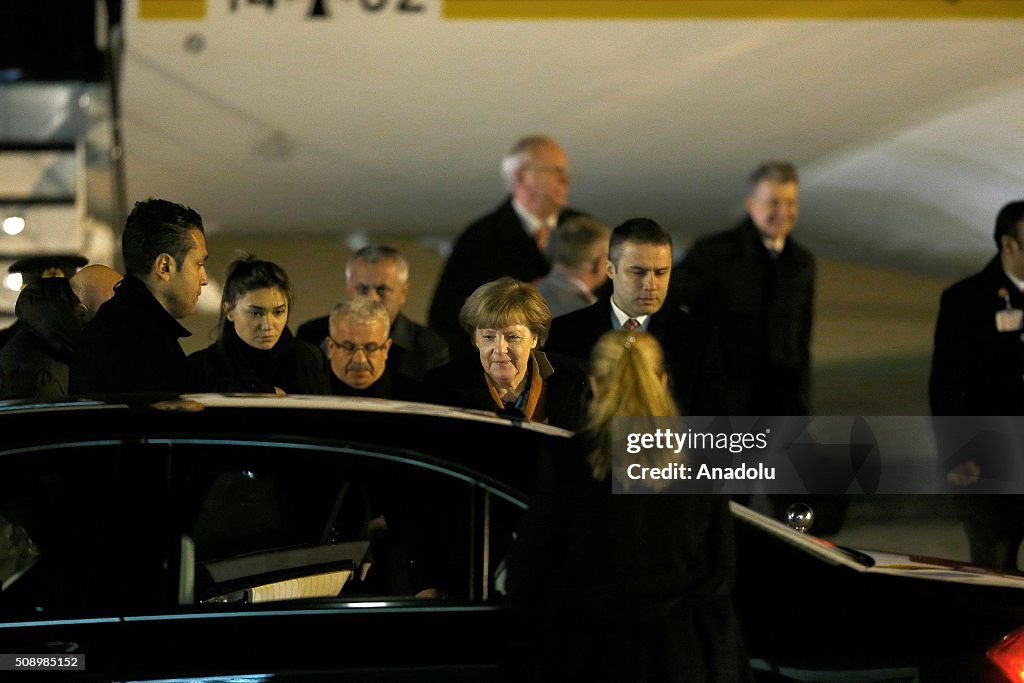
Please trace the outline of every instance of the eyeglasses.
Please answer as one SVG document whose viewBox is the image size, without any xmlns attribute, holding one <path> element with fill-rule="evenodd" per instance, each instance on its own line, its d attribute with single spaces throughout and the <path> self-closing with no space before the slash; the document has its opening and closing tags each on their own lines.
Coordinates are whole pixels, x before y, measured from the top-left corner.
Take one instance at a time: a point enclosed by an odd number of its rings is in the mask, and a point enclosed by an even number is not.
<svg viewBox="0 0 1024 683">
<path fill-rule="evenodd" d="M 560 166 L 550 165 L 529 164 L 527 168 L 540 172 L 552 173 L 563 179 L 569 179 L 569 169 Z"/>
<path fill-rule="evenodd" d="M 377 353 L 382 351 L 386 348 L 386 344 L 370 343 L 357 345 L 349 341 L 340 341 L 336 340 L 332 337 L 328 337 L 334 345 L 342 350 L 349 355 L 354 355 L 362 350 L 366 355 Z"/>
</svg>

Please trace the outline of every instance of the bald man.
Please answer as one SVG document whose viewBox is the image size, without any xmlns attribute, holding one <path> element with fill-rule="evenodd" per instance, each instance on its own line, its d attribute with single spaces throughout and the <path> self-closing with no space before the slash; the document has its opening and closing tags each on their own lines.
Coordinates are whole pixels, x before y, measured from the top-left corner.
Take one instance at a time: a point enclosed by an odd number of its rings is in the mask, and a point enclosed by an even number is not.
<svg viewBox="0 0 1024 683">
<path fill-rule="evenodd" d="M 429 311 L 429 326 L 444 338 L 453 357 L 475 356 L 475 349 L 459 322 L 459 312 L 467 297 L 483 284 L 507 275 L 524 282 L 532 282 L 546 275 L 551 270 L 546 254 L 548 234 L 562 221 L 581 212 L 566 207 L 570 181 L 570 169 L 566 153 L 556 141 L 545 135 L 529 135 L 517 141 L 501 161 L 501 173 L 508 195 L 498 208 L 473 222 L 457 238 L 439 279 Z"/>
<path fill-rule="evenodd" d="M 22 326 L 0 353 L 0 398 L 25 398 L 37 400 L 60 400 L 68 394 L 69 363 L 85 323 L 92 318 L 99 306 L 112 297 L 114 285 L 123 276 L 107 266 L 93 265 L 81 270 L 71 278 L 55 277 L 37 278 L 23 289 L 17 301 L 16 313 Z"/>
<path fill-rule="evenodd" d="M 70 284 L 73 291 L 83 306 L 86 321 L 91 320 L 102 304 L 114 296 L 114 286 L 123 279 L 122 275 L 115 270 L 105 265 L 94 264 L 83 268 L 70 278 Z"/>
</svg>

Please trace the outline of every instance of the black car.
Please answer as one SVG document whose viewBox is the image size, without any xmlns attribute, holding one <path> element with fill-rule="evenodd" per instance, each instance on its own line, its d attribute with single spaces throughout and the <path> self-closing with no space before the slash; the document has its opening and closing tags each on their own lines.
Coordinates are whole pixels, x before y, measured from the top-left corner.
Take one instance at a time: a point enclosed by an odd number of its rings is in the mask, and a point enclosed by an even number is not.
<svg viewBox="0 0 1024 683">
<path fill-rule="evenodd" d="M 34 664 L 88 680 L 518 681 L 531 679 L 531 632 L 502 598 L 502 562 L 527 501 L 541 448 L 558 449 L 568 432 L 482 413 L 411 403 L 335 398 L 202 395 L 158 400 L 140 397 L 120 402 L 75 401 L 64 404 L 0 404 L 0 665 Z M 903 556 L 839 548 L 736 505 L 740 565 L 737 599 L 756 681 L 1015 680 L 1024 647 L 1003 637 L 1024 625 L 1024 579 Z"/>
</svg>

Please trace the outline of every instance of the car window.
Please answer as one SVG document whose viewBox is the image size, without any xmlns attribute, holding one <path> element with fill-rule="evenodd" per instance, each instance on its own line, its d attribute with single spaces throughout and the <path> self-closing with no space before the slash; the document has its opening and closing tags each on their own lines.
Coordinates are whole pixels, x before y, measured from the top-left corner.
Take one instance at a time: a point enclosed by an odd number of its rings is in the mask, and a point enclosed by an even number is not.
<svg viewBox="0 0 1024 683">
<path fill-rule="evenodd" d="M 150 439 L 135 441 L 75 442 L 0 452 L 0 618 L 10 620 L 164 612 L 176 604 L 203 606 L 245 599 L 244 589 L 319 576 L 316 596 L 333 590 L 339 571 L 349 571 L 336 595 L 351 600 L 426 598 L 475 601 L 500 599 L 500 571 L 525 504 L 515 495 L 465 469 L 406 452 L 391 452 L 363 445 L 329 446 L 216 439 Z M 279 585 L 269 595 L 289 597 Z"/>
<path fill-rule="evenodd" d="M 391 453 L 363 446 L 328 447 L 302 444 L 226 442 L 213 439 L 171 442 L 172 498 L 194 573 L 193 590 L 185 601 L 199 605 L 337 595 L 335 588 L 341 580 L 340 596 L 347 599 L 426 597 L 459 600 L 489 598 L 493 574 L 507 546 L 519 507 L 479 486 L 470 474 L 404 453 Z"/>
<path fill-rule="evenodd" d="M 135 448 L 116 441 L 66 443 L 28 449 L 0 451 L 0 603 L 0 616 L 8 619 L 80 616 L 150 608 L 159 605 L 167 580 L 162 560 L 161 476 L 164 470 L 161 464 L 141 457 Z"/>
</svg>

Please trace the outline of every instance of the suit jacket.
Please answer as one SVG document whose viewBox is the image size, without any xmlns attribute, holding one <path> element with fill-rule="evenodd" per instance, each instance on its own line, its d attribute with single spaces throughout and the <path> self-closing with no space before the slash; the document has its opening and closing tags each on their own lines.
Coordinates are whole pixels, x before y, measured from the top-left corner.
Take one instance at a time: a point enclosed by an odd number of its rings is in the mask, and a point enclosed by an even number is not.
<svg viewBox="0 0 1024 683">
<path fill-rule="evenodd" d="M 170 315 L 149 291 L 142 281 L 129 274 L 115 287 L 115 295 L 100 308 L 95 317 L 85 327 L 70 367 L 70 395 L 134 392 L 187 392 L 196 389 L 196 383 L 186 364 L 186 356 L 177 339 L 192 334 Z"/>
<path fill-rule="evenodd" d="M 388 367 L 416 381 L 420 381 L 430 369 L 445 364 L 448 360 L 448 347 L 444 340 L 434 331 L 411 320 L 400 312 L 392 324 L 389 333 L 393 343 L 388 360 Z M 306 321 L 297 329 L 296 338 L 324 349 L 323 343 L 329 332 L 329 315 Z"/>
<path fill-rule="evenodd" d="M 590 305 L 595 301 L 591 294 L 590 298 L 568 275 L 554 268 L 548 275 L 538 282 L 537 288 L 548 304 L 552 317 L 557 317 Z"/>
<path fill-rule="evenodd" d="M 929 388 L 930 407 L 933 415 L 1024 415 L 1024 330 L 997 331 L 995 314 L 1007 307 L 1000 290 L 1005 290 L 1013 308 L 1024 309 L 1024 296 L 1004 273 L 1000 260 L 997 255 L 982 271 L 955 284 L 943 291 L 935 333 Z"/>
<path fill-rule="evenodd" d="M 547 424 L 571 430 L 579 429 L 583 424 L 585 408 L 586 377 L 581 364 L 575 359 L 535 351 L 531 356 L 531 363 L 539 362 L 544 386 L 544 411 Z M 506 414 L 499 410 L 489 390 L 484 370 L 478 359 L 466 357 L 431 371 L 425 380 L 424 393 L 428 401 L 449 406 L 491 411 Z"/>
<path fill-rule="evenodd" d="M 651 316 L 647 330 L 656 337 L 662 347 L 676 402 L 684 415 L 726 415 L 725 383 L 721 357 L 713 328 L 683 310 L 663 306 L 661 310 Z M 595 304 L 554 319 L 544 349 L 566 354 L 588 362 L 593 347 L 601 335 L 613 329 L 611 304 L 609 299 L 602 299 Z"/>
<path fill-rule="evenodd" d="M 731 413 L 750 415 L 806 415 L 810 413 L 810 343 L 813 325 L 815 261 L 811 253 L 790 238 L 781 253 L 774 259 L 765 247 L 755 226 L 748 218 L 737 228 L 699 240 L 672 274 L 670 299 L 716 327 L 721 338 Z"/>
<path fill-rule="evenodd" d="M 525 282 L 532 282 L 546 275 L 550 268 L 547 258 L 539 250 L 535 241 L 526 231 L 509 197 L 495 210 L 472 223 L 457 238 L 439 279 L 429 311 L 428 325 L 444 338 L 453 354 L 470 355 L 466 350 L 468 340 L 458 321 L 459 313 L 467 297 L 483 284 L 506 275 Z M 580 213 L 566 208 L 559 217 L 559 221 Z"/>
</svg>

